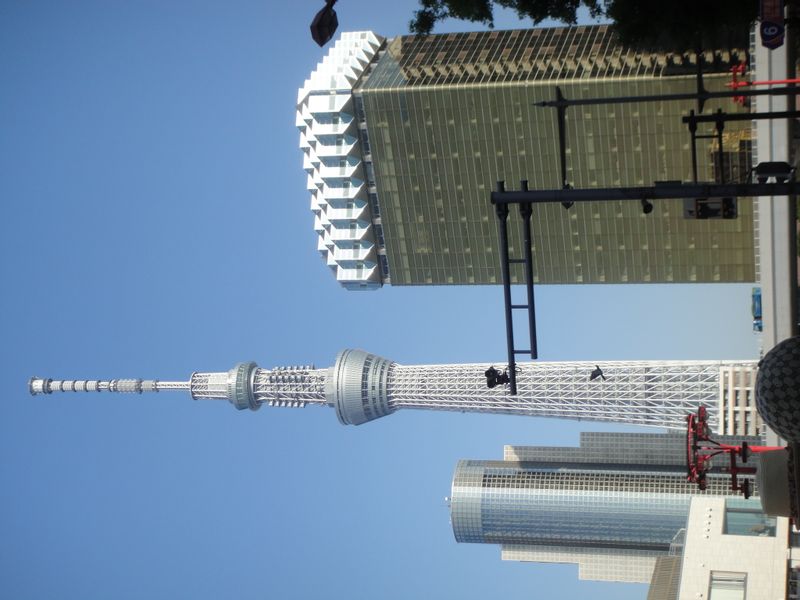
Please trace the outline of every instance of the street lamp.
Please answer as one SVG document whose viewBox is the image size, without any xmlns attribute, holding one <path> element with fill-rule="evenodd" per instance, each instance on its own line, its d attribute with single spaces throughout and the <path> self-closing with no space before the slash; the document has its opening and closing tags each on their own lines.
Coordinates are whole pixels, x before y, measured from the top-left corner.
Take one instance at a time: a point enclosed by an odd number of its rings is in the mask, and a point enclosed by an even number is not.
<svg viewBox="0 0 800 600">
<path fill-rule="evenodd" d="M 338 20 L 337 15 L 333 7 L 337 0 L 326 0 L 325 5 L 315 16 L 311 24 L 310 29 L 312 38 L 321 48 L 332 38 L 338 27 Z"/>
</svg>

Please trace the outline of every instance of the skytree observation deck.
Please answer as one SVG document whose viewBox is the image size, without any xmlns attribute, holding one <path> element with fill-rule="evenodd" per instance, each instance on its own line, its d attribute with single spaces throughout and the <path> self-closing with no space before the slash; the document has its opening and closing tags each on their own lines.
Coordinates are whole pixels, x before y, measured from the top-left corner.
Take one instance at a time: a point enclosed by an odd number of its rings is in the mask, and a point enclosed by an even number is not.
<svg viewBox="0 0 800 600">
<path fill-rule="evenodd" d="M 519 394 L 512 396 L 503 382 L 502 374 L 485 364 L 402 365 L 360 350 L 340 351 L 332 368 L 316 369 L 312 365 L 261 369 L 254 362 L 240 363 L 228 372 L 194 372 L 188 381 L 180 382 L 134 379 L 90 380 L 59 380 L 34 377 L 29 382 L 29 390 L 34 395 L 58 392 L 106 392 L 135 393 L 187 390 L 195 400 L 227 400 L 238 409 L 258 410 L 262 405 L 292 407 L 314 404 L 334 408 L 341 424 L 359 425 L 402 409 L 417 409 L 521 415 L 612 422 L 685 430 L 686 416 L 702 404 L 708 408 L 713 429 L 719 433 L 749 434 L 758 432 L 757 414 L 750 401 L 757 365 L 756 361 L 602 361 L 602 369 L 594 362 L 542 362 L 518 364 L 517 383 Z"/>
</svg>

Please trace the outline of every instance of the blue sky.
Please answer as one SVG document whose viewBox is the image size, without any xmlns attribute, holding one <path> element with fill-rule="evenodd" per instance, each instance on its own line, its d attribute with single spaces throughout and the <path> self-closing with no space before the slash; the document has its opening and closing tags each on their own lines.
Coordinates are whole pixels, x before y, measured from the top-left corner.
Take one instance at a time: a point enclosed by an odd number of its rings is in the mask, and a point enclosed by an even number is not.
<svg viewBox="0 0 800 600">
<path fill-rule="evenodd" d="M 501 288 L 384 289 L 372 294 L 339 289 L 317 253 L 294 116 L 297 89 L 325 53 L 309 40 L 308 24 L 322 2 L 7 2 L 0 4 L 0 159 L 3 375 L 0 416 L 0 595 L 9 598 L 490 598 L 645 598 L 645 586 L 578 582 L 575 566 L 501 562 L 497 546 L 455 544 L 444 499 L 458 458 L 499 459 L 503 444 L 575 445 L 578 431 L 608 429 L 595 424 L 496 416 L 402 412 L 358 428 L 339 425 L 332 410 L 312 407 L 239 413 L 225 403 L 196 403 L 180 393 L 139 396 L 79 395 L 30 398 L 25 383 L 32 374 L 57 378 L 149 377 L 182 380 L 195 370 L 226 370 L 241 360 L 256 360 L 262 367 L 312 363 L 329 367 L 339 349 L 356 346 L 407 364 L 430 362 L 503 362 L 505 344 Z M 536 291 L 541 359 L 749 358 L 758 352 L 749 321 L 749 286 L 667 286 L 541 287 Z M 337 5 L 341 31 L 371 29 L 385 36 L 405 33 L 415 1 L 384 3 L 344 0 Z M 440 30 L 467 30 L 467 24 L 453 22 Z M 497 26 L 517 25 L 505 14 Z"/>
</svg>

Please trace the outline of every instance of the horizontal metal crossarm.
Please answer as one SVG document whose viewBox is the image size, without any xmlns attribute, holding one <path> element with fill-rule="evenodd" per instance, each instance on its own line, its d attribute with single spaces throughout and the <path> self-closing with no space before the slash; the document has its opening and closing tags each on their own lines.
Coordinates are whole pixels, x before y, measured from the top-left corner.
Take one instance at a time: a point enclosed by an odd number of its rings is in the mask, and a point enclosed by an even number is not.
<svg viewBox="0 0 800 600">
<path fill-rule="evenodd" d="M 770 95 L 774 96 L 787 95 L 796 95 L 800 94 L 800 88 L 792 86 L 774 88 L 742 90 L 712 92 L 708 91 L 668 94 L 644 95 L 613 97 L 567 99 L 562 96 L 556 100 L 534 102 L 535 106 L 556 108 L 574 106 L 582 106 L 606 104 L 617 104 L 647 102 L 679 101 L 684 100 L 705 100 L 717 98 L 733 98 L 739 96 L 757 96 Z"/>
<path fill-rule="evenodd" d="M 716 113 L 708 115 L 696 115 L 692 112 L 690 115 L 682 117 L 682 123 L 713 123 L 717 122 L 762 120 L 796 118 L 800 117 L 800 111 L 775 111 L 764 113 L 723 113 L 720 111 Z"/>
<path fill-rule="evenodd" d="M 670 183 L 647 186 L 603 188 L 534 190 L 524 191 L 496 191 L 491 193 L 491 203 L 496 204 L 514 204 L 560 202 L 583 202 L 624 200 L 692 198 L 734 197 L 788 196 L 797 194 L 800 187 L 795 181 L 781 183 L 716 184 Z"/>
</svg>

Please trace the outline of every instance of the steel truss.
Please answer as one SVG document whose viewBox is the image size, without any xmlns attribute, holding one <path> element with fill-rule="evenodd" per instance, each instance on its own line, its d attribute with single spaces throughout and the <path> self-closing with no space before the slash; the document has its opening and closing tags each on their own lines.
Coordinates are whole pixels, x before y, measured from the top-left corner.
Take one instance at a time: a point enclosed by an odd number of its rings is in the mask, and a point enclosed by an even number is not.
<svg viewBox="0 0 800 600">
<path fill-rule="evenodd" d="M 686 423 L 686 416 L 702 404 L 716 408 L 720 396 L 720 369 L 731 367 L 755 371 L 756 363 L 752 361 L 731 362 L 715 361 L 617 361 L 601 363 L 605 379 L 588 380 L 596 364 L 592 362 L 545 362 L 517 364 L 517 396 L 504 387 L 488 389 L 483 375 L 486 365 L 475 364 L 408 366 L 395 365 L 390 373 L 388 387 L 389 405 L 394 410 L 405 408 L 510 414 L 592 420 L 683 429 Z M 711 407 L 712 422 L 716 420 L 716 409 Z"/>
<path fill-rule="evenodd" d="M 194 372 L 189 382 L 159 382 L 154 380 L 122 379 L 102 381 L 31 379 L 29 387 L 32 394 L 47 394 L 60 391 L 99 391 L 139 393 L 169 389 L 189 391 L 194 399 L 226 399 L 239 409 L 256 409 L 262 406 L 302 407 L 311 404 L 334 407 L 346 417 L 345 423 L 358 424 L 401 409 L 413 409 L 522 415 L 613 422 L 680 429 L 685 428 L 686 416 L 705 404 L 709 409 L 709 421 L 716 425 L 719 402 L 724 392 L 721 373 L 736 370 L 756 373 L 756 361 L 603 361 L 600 375 L 596 362 L 529 362 L 516 365 L 517 395 L 506 385 L 487 386 L 487 364 L 400 365 L 360 351 L 354 352 L 337 359 L 337 367 L 322 369 L 306 366 L 260 369 L 253 363 L 243 363 L 226 372 Z M 339 367 L 359 352 L 364 362 L 365 368 Z M 382 407 L 359 416 L 358 409 L 378 401 Z M 388 367 L 384 372 L 372 367 L 382 362 Z"/>
</svg>

